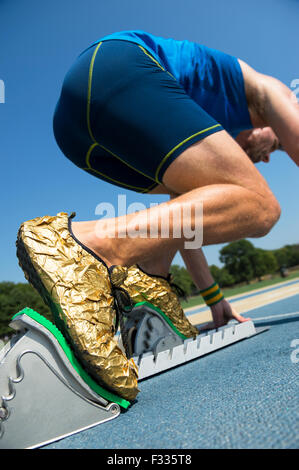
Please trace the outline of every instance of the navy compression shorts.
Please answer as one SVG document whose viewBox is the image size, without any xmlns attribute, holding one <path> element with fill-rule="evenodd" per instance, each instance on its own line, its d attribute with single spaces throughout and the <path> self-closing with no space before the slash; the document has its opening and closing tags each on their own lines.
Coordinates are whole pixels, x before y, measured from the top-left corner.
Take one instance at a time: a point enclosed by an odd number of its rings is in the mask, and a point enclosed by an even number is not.
<svg viewBox="0 0 299 470">
<path fill-rule="evenodd" d="M 211 134 L 224 129 L 211 116 L 189 97 L 175 78 L 168 72 L 140 45 L 122 40 L 108 40 L 91 46 L 78 57 L 65 77 L 60 97 L 55 110 L 53 124 L 56 141 L 64 155 L 80 168 L 101 179 L 121 187 L 143 193 L 147 193 L 163 182 L 163 175 L 170 164 L 189 146 Z"/>
</svg>

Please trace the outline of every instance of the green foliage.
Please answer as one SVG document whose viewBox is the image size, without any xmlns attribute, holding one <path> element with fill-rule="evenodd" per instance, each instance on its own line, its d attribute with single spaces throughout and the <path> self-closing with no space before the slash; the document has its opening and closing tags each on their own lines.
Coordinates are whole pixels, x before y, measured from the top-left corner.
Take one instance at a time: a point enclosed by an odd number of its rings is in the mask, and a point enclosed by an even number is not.
<svg viewBox="0 0 299 470">
<path fill-rule="evenodd" d="M 225 267 L 230 275 L 234 277 L 236 282 L 249 282 L 254 276 L 254 271 L 252 259 L 255 253 L 255 248 L 252 243 L 246 240 L 242 240 L 230 243 L 224 247 L 220 250 L 220 261 L 224 263 Z"/>
<path fill-rule="evenodd" d="M 35 310 L 42 315 L 53 321 L 51 313 L 49 309 L 45 304 L 39 295 L 30 284 L 24 283 L 2 282 L 0 285 L 0 337 L 8 334 L 9 336 L 12 332 L 11 328 L 8 326 L 11 319 L 14 314 L 26 307 L 29 307 Z"/>
<path fill-rule="evenodd" d="M 260 249 L 255 249 L 254 253 L 251 255 L 250 260 L 252 264 L 253 269 L 254 277 L 260 279 L 264 275 L 273 273 L 278 270 L 278 265 L 275 257 L 273 253 L 269 251 L 267 251 Z"/>
<path fill-rule="evenodd" d="M 185 293 L 187 296 L 190 295 L 196 291 L 196 288 L 189 273 L 186 268 L 182 267 L 178 265 L 172 265 L 170 271 L 172 275 L 173 282 L 179 286 Z"/>
<path fill-rule="evenodd" d="M 273 255 L 275 256 L 278 266 L 281 267 L 281 266 L 290 267 L 295 266 L 299 264 L 299 245 L 287 245 L 282 248 L 275 250 L 273 250 Z"/>
<path fill-rule="evenodd" d="M 232 275 L 237 283 L 246 281 L 247 282 L 255 278 L 261 279 L 262 276 L 266 274 L 271 274 L 277 271 L 282 266 L 290 267 L 299 264 L 299 245 L 289 245 L 277 250 L 264 250 L 259 248 L 255 248 L 253 244 L 247 240 L 242 240 L 230 243 L 221 249 L 220 254 L 220 261 L 223 262 L 228 273 Z"/>
<path fill-rule="evenodd" d="M 210 267 L 210 271 L 214 279 L 219 285 L 221 287 L 226 287 L 231 286 L 235 284 L 235 280 L 234 276 L 231 275 L 226 268 L 220 268 L 215 265 L 211 265 Z"/>
</svg>

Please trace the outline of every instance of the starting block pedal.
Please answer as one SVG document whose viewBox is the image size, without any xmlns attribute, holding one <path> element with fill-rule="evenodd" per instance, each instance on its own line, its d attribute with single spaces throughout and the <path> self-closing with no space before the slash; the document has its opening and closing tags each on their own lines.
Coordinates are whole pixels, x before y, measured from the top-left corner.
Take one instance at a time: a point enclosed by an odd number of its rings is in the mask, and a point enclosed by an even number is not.
<svg viewBox="0 0 299 470">
<path fill-rule="evenodd" d="M 127 408 L 130 403 L 99 386 L 84 370 L 77 361 L 73 353 L 60 332 L 51 322 L 31 309 L 26 308 L 14 316 L 10 326 L 19 333 L 0 351 L 0 449 L 13 449 L 36 448 L 115 418 L 120 414 L 121 408 Z"/>
</svg>

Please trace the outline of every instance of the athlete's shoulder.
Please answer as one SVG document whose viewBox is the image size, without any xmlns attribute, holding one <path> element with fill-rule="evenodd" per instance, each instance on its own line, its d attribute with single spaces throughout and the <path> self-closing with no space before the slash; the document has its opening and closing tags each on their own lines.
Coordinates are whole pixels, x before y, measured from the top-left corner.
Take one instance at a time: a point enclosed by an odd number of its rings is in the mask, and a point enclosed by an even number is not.
<svg viewBox="0 0 299 470">
<path fill-rule="evenodd" d="M 102 37 L 98 41 L 110 39 L 119 39 L 136 40 L 136 39 L 145 41 L 146 42 L 158 43 L 162 43 L 166 42 L 179 44 L 183 42 L 190 42 L 186 41 L 179 40 L 169 37 L 163 36 L 146 31 L 142 30 L 135 30 L 124 30 L 110 33 Z"/>
<path fill-rule="evenodd" d="M 104 40 L 108 38 L 110 39 L 114 39 L 121 38 L 131 40 L 129 39 L 144 38 L 152 38 L 153 40 L 158 37 L 150 33 L 143 30 L 139 30 L 135 29 L 137 30 L 123 30 L 115 32 L 110 33 L 100 38 L 100 40 Z"/>
</svg>

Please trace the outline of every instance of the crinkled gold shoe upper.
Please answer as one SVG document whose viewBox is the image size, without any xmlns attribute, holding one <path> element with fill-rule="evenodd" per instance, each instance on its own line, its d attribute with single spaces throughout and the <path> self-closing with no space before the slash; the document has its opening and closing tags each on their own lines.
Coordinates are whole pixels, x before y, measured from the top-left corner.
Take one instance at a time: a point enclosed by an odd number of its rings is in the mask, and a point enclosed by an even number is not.
<svg viewBox="0 0 299 470">
<path fill-rule="evenodd" d="M 114 324 L 115 318 L 114 299 L 111 293 L 111 284 L 107 266 L 83 248 L 71 235 L 68 225 L 68 214 L 60 213 L 55 217 L 47 216 L 31 220 L 22 224 L 19 234 L 35 270 L 54 303 L 59 307 L 60 314 L 63 318 L 75 347 L 84 361 L 88 364 L 96 377 L 117 394 L 129 400 L 134 399 L 138 393 L 137 384 L 138 371 L 133 359 L 128 360 L 114 339 Z"/>
<path fill-rule="evenodd" d="M 145 301 L 149 302 L 160 309 L 171 321 L 176 328 L 186 337 L 193 337 L 198 335 L 198 330 L 187 319 L 181 306 L 177 295 L 172 289 L 167 279 L 146 274 L 136 264 L 129 268 L 118 266 L 114 267 L 111 274 L 111 278 L 113 283 L 127 290 L 134 303 Z"/>
</svg>

